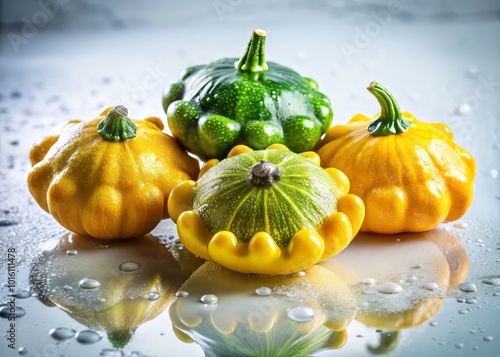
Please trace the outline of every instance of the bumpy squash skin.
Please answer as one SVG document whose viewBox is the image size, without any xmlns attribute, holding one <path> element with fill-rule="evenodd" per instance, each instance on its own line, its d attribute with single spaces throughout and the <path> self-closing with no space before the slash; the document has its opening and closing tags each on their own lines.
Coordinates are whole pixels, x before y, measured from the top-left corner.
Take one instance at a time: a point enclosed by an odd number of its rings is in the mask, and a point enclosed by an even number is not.
<svg viewBox="0 0 500 357">
<path fill-rule="evenodd" d="M 180 181 L 196 177 L 199 171 L 199 163 L 184 152 L 174 139 L 162 132 L 163 125 L 160 119 L 151 117 L 144 120 L 132 120 L 136 127 L 137 133 L 136 137 L 127 141 L 117 142 L 104 140 L 97 132 L 97 126 L 110 110 L 108 107 L 97 119 L 87 122 L 72 121 L 59 132 L 37 141 L 30 154 L 33 166 L 28 176 L 28 188 L 39 205 L 53 216 L 62 226 L 75 233 L 106 239 L 139 237 L 148 233 L 163 219 L 168 217 L 167 200 L 171 190 Z"/>
<path fill-rule="evenodd" d="M 349 182 L 346 176 L 337 169 L 330 168 L 325 170 L 333 184 L 333 194 L 332 207 L 337 203 L 316 226 L 302 222 L 303 226 L 286 239 L 281 236 L 277 226 L 272 228 L 268 221 L 263 230 L 258 230 L 259 225 L 249 222 L 247 225 L 256 229 L 252 236 L 238 237 L 230 230 L 211 231 L 199 212 L 205 209 L 213 213 L 213 209 L 219 210 L 220 217 L 236 216 L 233 205 L 215 204 L 211 207 L 198 207 L 193 209 L 197 187 L 197 183 L 191 180 L 183 181 L 173 189 L 168 202 L 170 217 L 176 222 L 180 240 L 191 252 L 207 260 L 216 262 L 230 269 L 244 273 L 254 273 L 274 275 L 293 273 L 307 268 L 316 263 L 327 259 L 341 251 L 349 244 L 361 226 L 364 216 L 364 204 L 359 197 L 349 194 Z M 252 151 L 248 146 L 240 145 L 230 150 L 229 157 L 246 153 Z M 218 164 L 216 159 L 208 161 L 199 173 L 203 176 L 211 174 L 210 169 Z M 251 213 L 238 218 L 243 221 L 258 220 L 259 210 L 255 206 Z M 312 157 L 314 162 L 319 163 L 319 158 L 315 153 L 300 154 L 308 159 Z M 266 150 L 287 150 L 284 145 L 274 144 Z M 205 204 L 209 205 L 216 201 L 207 200 Z M 214 229 L 213 222 L 209 222 L 210 227 Z M 211 190 L 217 190 L 212 185 Z M 225 187 L 218 187 L 220 191 Z"/>
<path fill-rule="evenodd" d="M 234 67 L 239 58 L 224 58 L 208 64 L 190 67 L 182 75 L 180 81 L 167 88 L 163 97 L 163 106 L 167 115 L 169 128 L 174 136 L 188 150 L 205 160 L 213 158 L 224 159 L 232 147 L 238 144 L 244 144 L 254 149 L 261 150 L 274 143 L 286 144 L 293 152 L 302 152 L 311 150 L 332 122 L 333 114 L 329 99 L 323 94 L 317 91 L 317 83 L 301 76 L 291 69 L 272 62 L 265 62 L 263 55 L 264 36 L 254 35 L 248 48 L 262 46 L 255 54 L 254 64 L 250 59 L 251 55 L 241 58 L 248 61 L 249 66 Z"/>
<path fill-rule="evenodd" d="M 453 142 L 453 136 L 450 129 L 445 125 L 440 123 L 433 124 L 420 122 L 409 113 L 403 111 L 402 116 L 411 124 L 404 133 L 392 135 L 372 136 L 367 129 L 369 123 L 379 116 L 371 118 L 359 114 L 353 117 L 347 125 L 334 126 L 328 130 L 325 137 L 317 146 L 317 152 L 324 167 L 336 167 L 347 175 L 351 183 L 350 192 L 362 198 L 366 206 L 366 217 L 360 231 L 389 234 L 426 231 L 434 228 L 444 221 L 454 221 L 463 216 L 470 205 L 473 197 L 473 183 L 476 169 L 474 160 L 471 154 Z"/>
</svg>

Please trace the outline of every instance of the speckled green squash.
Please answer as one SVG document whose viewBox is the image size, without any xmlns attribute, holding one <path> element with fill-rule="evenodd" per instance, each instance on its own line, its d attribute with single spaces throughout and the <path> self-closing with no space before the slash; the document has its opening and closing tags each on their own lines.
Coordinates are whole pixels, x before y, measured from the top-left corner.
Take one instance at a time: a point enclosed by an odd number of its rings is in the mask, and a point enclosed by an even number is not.
<svg viewBox="0 0 500 357">
<path fill-rule="evenodd" d="M 185 148 L 203 159 L 216 158 L 223 159 L 232 147 L 238 144 L 244 144 L 254 149 L 261 150 L 274 143 L 282 143 L 295 153 L 311 150 L 332 122 L 333 114 L 329 99 L 317 90 L 317 84 L 312 80 L 301 76 L 291 69 L 273 62 L 266 62 L 264 52 L 265 32 L 256 29 L 243 58 L 224 58 L 208 64 L 188 68 L 181 77 L 181 81 L 172 85 L 164 92 L 163 103 L 171 132 Z"/>
<path fill-rule="evenodd" d="M 326 218 L 336 211 L 336 203 L 340 193 L 331 178 L 321 167 L 311 160 L 287 150 L 264 150 L 250 152 L 230 157 L 213 166 L 198 180 L 193 199 L 193 210 L 199 214 L 207 229 L 213 234 L 222 231 L 232 231 L 240 242 L 248 242 L 255 233 L 262 231 L 269 233 L 279 246 L 285 246 L 297 231 L 307 228 L 317 229 Z"/>
</svg>

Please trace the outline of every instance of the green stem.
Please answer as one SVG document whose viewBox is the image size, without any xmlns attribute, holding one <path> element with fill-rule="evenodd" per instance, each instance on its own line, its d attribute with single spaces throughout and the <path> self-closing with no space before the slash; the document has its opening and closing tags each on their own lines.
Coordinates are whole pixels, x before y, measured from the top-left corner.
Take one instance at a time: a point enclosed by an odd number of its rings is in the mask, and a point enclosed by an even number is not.
<svg viewBox="0 0 500 357">
<path fill-rule="evenodd" d="M 397 102 L 391 94 L 383 86 L 376 82 L 372 82 L 367 89 L 374 95 L 380 104 L 381 108 L 381 113 L 379 117 L 371 122 L 368 127 L 368 130 L 372 136 L 380 136 L 398 134 L 406 132 L 411 123 L 402 117 L 401 111 Z"/>
<path fill-rule="evenodd" d="M 246 72 L 253 72 L 251 73 L 266 71 L 268 68 L 265 58 L 265 46 L 266 32 L 257 28 L 253 33 L 244 55 L 239 60 L 235 62 L 235 67 L 240 70 Z"/>
<path fill-rule="evenodd" d="M 110 110 L 104 119 L 98 124 L 97 129 L 98 134 L 105 140 L 109 141 L 122 142 L 134 138 L 136 135 L 136 127 L 132 121 L 127 117 L 128 111 L 126 107 L 119 105 Z"/>
</svg>

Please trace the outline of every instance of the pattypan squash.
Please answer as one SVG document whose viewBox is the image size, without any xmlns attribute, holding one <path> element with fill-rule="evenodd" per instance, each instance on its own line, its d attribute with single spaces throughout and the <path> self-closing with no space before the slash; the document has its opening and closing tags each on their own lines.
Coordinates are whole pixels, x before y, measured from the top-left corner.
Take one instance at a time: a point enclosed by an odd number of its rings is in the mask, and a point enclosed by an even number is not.
<svg viewBox="0 0 500 357">
<path fill-rule="evenodd" d="M 295 273 L 330 257 L 344 249 L 350 242 L 359 229 L 364 217 L 364 205 L 359 197 L 349 194 L 349 179 L 340 171 L 333 168 L 322 169 L 319 165 L 319 157 L 313 152 L 295 154 L 280 144 L 275 144 L 264 150 L 255 151 L 244 145 L 237 146 L 230 151 L 227 159 L 220 161 L 213 159 L 207 162 L 202 169 L 198 181 L 186 180 L 173 189 L 168 202 L 170 216 L 176 222 L 180 240 L 191 252 L 207 260 L 214 261 L 230 269 L 245 273 L 256 273 L 273 275 Z"/>
<path fill-rule="evenodd" d="M 259 151 L 274 143 L 286 144 L 293 152 L 302 152 L 311 150 L 332 122 L 333 114 L 329 99 L 318 91 L 318 85 L 312 80 L 301 76 L 296 72 L 289 68 L 273 62 L 266 62 L 264 48 L 266 33 L 262 30 L 255 30 L 244 54 L 241 58 L 224 58 L 205 65 L 200 65 L 187 68 L 181 76 L 180 81 L 167 88 L 163 97 L 163 105 L 167 115 L 169 127 L 173 135 L 186 149 L 204 159 L 216 158 L 223 159 L 234 145 L 243 144 Z"/>
<path fill-rule="evenodd" d="M 29 190 L 39 205 L 48 212 L 63 226 L 73 232 L 98 238 L 129 238 L 141 236 L 148 233 L 163 219 L 168 217 L 167 200 L 172 188 L 181 181 L 196 177 L 199 171 L 199 163 L 180 148 L 176 140 L 162 132 L 163 124 L 160 119 L 152 117 L 142 120 L 130 120 L 126 107 L 118 106 L 106 110 L 96 119 L 86 123 L 75 120 L 71 121 L 58 132 L 40 139 L 31 150 L 30 156 L 33 166 L 28 176 Z"/>
<path fill-rule="evenodd" d="M 470 153 L 454 143 L 452 131 L 445 124 L 420 122 L 410 113 L 400 111 L 399 105 L 391 94 L 380 84 L 373 81 L 367 89 L 377 98 L 381 106 L 381 113 L 373 118 L 359 114 L 354 116 L 347 125 L 341 125 L 330 128 L 323 139 L 316 147 L 322 163 L 326 167 L 336 167 L 347 175 L 351 182 L 351 192 L 362 198 L 366 206 L 366 218 L 361 228 L 361 231 L 387 234 L 405 232 L 416 232 L 430 230 L 444 221 L 455 221 L 464 215 L 471 203 L 473 195 L 473 183 L 476 169 L 474 160 Z"/>
</svg>

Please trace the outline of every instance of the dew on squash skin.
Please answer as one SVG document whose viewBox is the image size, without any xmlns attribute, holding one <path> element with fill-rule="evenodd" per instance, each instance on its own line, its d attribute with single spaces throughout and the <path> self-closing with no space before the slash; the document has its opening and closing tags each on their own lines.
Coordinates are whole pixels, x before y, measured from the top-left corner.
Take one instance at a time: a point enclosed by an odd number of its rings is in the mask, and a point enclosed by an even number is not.
<svg viewBox="0 0 500 357">
<path fill-rule="evenodd" d="M 425 283 L 422 287 L 427 290 L 432 291 L 440 290 L 438 289 L 440 288 L 438 284 L 433 282 L 427 282 L 429 283 Z"/>
<path fill-rule="evenodd" d="M 146 299 L 150 301 L 154 301 L 158 300 L 161 296 L 162 295 L 156 292 L 150 292 L 145 295 Z"/>
<path fill-rule="evenodd" d="M 185 298 L 189 296 L 189 293 L 185 291 L 177 291 L 175 294 L 176 297 L 181 298 Z"/>
<path fill-rule="evenodd" d="M 54 339 L 58 341 L 63 341 L 71 338 L 75 336 L 76 332 L 75 330 L 68 328 L 62 327 L 58 327 L 60 328 L 53 328 L 49 331 L 49 335 Z"/>
<path fill-rule="evenodd" d="M 403 291 L 403 289 L 398 283 L 392 282 L 383 282 L 377 286 L 377 291 L 386 294 L 394 294 L 399 293 Z"/>
<path fill-rule="evenodd" d="M 138 263 L 134 261 L 127 261 L 121 264 L 120 264 L 119 268 L 121 271 L 128 272 L 133 272 L 139 270 L 141 267 L 142 266 Z"/>
<path fill-rule="evenodd" d="M 298 306 L 288 310 L 287 315 L 290 320 L 300 323 L 304 323 L 309 322 L 313 320 L 315 316 L 314 311 L 312 308 L 305 306 Z"/>
<path fill-rule="evenodd" d="M 255 291 L 257 295 L 262 296 L 268 296 L 272 294 L 272 289 L 271 289 L 268 287 L 260 287 L 255 290 Z"/>
<path fill-rule="evenodd" d="M 99 342 L 102 338 L 102 337 L 98 332 L 91 330 L 85 330 L 78 332 L 76 335 L 76 339 L 79 343 L 84 344 L 93 344 Z"/>
<path fill-rule="evenodd" d="M 406 278 L 406 282 L 408 283 L 412 283 L 416 281 L 417 279 L 418 278 L 414 275 L 410 275 Z"/>
<path fill-rule="evenodd" d="M 100 282 L 93 278 L 87 277 L 85 277 L 85 278 L 79 281 L 79 284 L 80 288 L 85 289 L 93 289 L 97 288 L 101 285 Z"/>
<path fill-rule="evenodd" d="M 218 299 L 217 296 L 216 296 L 212 294 L 205 294 L 207 295 L 203 295 L 200 299 L 201 302 L 207 304 L 213 304 L 217 303 Z"/>
</svg>

